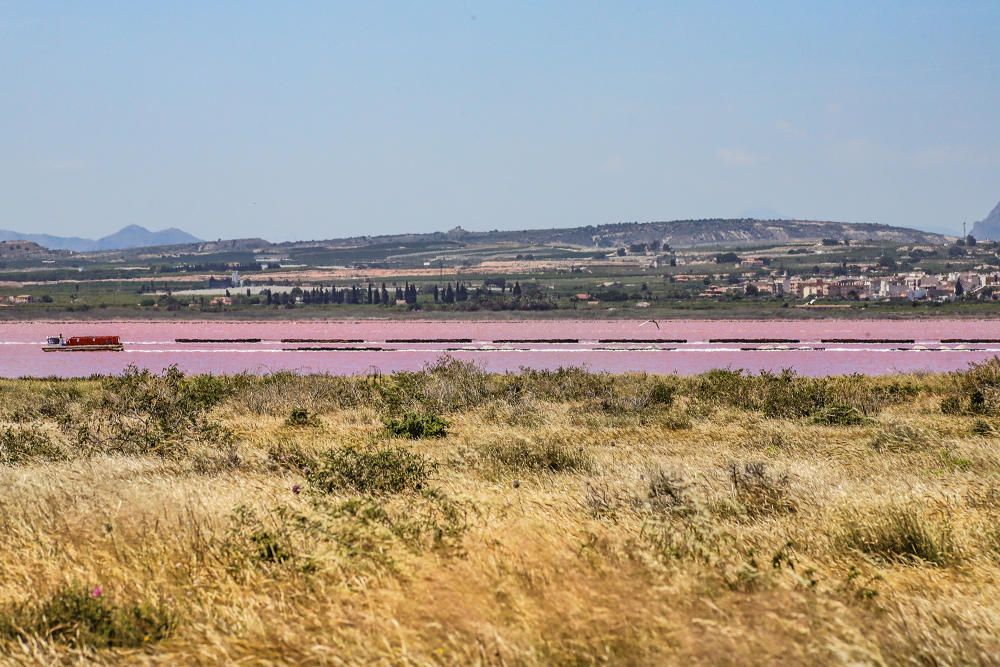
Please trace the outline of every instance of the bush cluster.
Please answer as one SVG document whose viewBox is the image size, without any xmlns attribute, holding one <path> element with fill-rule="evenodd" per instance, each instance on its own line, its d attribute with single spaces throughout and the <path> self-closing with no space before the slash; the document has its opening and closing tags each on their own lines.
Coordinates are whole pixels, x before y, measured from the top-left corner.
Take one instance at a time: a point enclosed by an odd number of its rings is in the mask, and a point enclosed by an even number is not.
<svg viewBox="0 0 1000 667">
<path fill-rule="evenodd" d="M 405 437 L 410 439 L 433 438 L 442 438 L 446 436 L 449 424 L 447 420 L 435 414 L 424 414 L 413 412 L 408 412 L 399 417 L 387 417 L 383 419 L 384 426 L 390 435 L 398 437 Z"/>
<path fill-rule="evenodd" d="M 317 415 L 304 408 L 294 408 L 284 422 L 286 426 L 295 427 L 312 427 L 319 426 L 320 422 Z"/>
<path fill-rule="evenodd" d="M 398 446 L 381 446 L 370 448 L 360 448 L 348 447 L 331 450 L 319 459 L 318 469 L 309 471 L 307 478 L 314 488 L 324 493 L 353 492 L 369 494 L 393 494 L 422 489 L 436 468 L 436 464 L 427 457 Z"/>
<path fill-rule="evenodd" d="M 995 357 L 985 362 L 971 365 L 967 371 L 952 374 L 949 388 L 940 405 L 942 412 L 946 414 L 963 415 L 1000 415 L 1000 358 Z"/>
<path fill-rule="evenodd" d="M 313 574 L 325 567 L 348 567 L 355 573 L 367 570 L 392 571 L 396 569 L 394 546 L 399 545 L 413 552 L 431 550 L 443 555 L 460 555 L 463 551 L 463 541 L 474 507 L 469 503 L 453 500 L 436 489 L 424 489 L 404 497 L 370 495 L 338 498 L 323 494 L 311 495 L 306 504 L 278 505 L 268 510 L 256 510 L 242 505 L 235 509 L 227 537 L 219 546 L 218 556 L 227 562 L 231 571 L 266 568 Z M 342 558 L 342 563 L 330 558 L 331 552 Z"/>
<path fill-rule="evenodd" d="M 191 441 L 225 442 L 229 435 L 225 429 L 208 419 L 208 411 L 236 390 L 232 381 L 207 375 L 185 376 L 175 365 L 158 374 L 131 365 L 121 375 L 102 378 L 102 390 L 94 403 L 89 406 L 90 419 L 80 427 L 77 436 L 81 443 L 99 451 L 129 454 L 154 454 L 165 455 L 180 452 Z"/>
<path fill-rule="evenodd" d="M 918 392 L 916 385 L 894 380 L 886 380 L 857 375 L 817 378 L 803 377 L 788 369 L 778 373 L 764 371 L 757 375 L 747 374 L 740 370 L 718 369 L 702 374 L 691 381 L 691 392 L 698 399 L 761 413 L 770 418 L 789 418 L 816 417 L 830 411 L 832 421 L 827 423 L 840 423 L 876 414 L 885 406 L 900 403 L 915 396 Z"/>
<path fill-rule="evenodd" d="M 848 547 L 889 561 L 902 562 L 924 562 L 935 565 L 946 565 L 955 561 L 959 555 L 950 524 L 946 522 L 934 522 L 914 507 L 906 506 L 887 507 L 880 513 L 851 517 L 843 532 L 843 540 Z"/>
<path fill-rule="evenodd" d="M 62 455 L 61 442 L 80 445 L 76 452 L 171 455 L 190 452 L 193 445 L 208 445 L 221 450 L 234 448 L 234 436 L 213 417 L 221 412 L 280 415 L 290 427 L 316 426 L 323 411 L 363 407 L 384 415 L 384 427 L 391 436 L 415 439 L 444 437 L 448 432 L 450 414 L 477 408 L 504 423 L 538 426 L 538 410 L 547 402 L 570 402 L 578 413 L 603 422 L 613 418 L 628 426 L 636 421 L 671 429 L 691 427 L 693 417 L 722 406 L 754 411 L 773 418 L 810 418 L 827 425 L 863 424 L 884 407 L 910 398 L 918 391 L 914 380 L 861 377 L 806 378 L 792 372 L 749 374 L 741 371 L 716 370 L 691 378 L 637 374 L 592 373 L 580 368 L 521 371 L 509 374 L 490 374 L 473 364 L 444 357 L 420 371 L 363 377 L 303 376 L 282 372 L 261 376 L 184 375 L 175 366 L 159 374 L 131 367 L 119 376 L 93 378 L 89 384 L 38 380 L 27 397 L 12 396 L 0 413 L 16 421 L 45 419 L 54 423 L 62 432 L 13 428 L 0 432 L 0 460 L 9 463 L 56 459 Z M 945 411 L 990 415 L 999 403 L 1000 360 L 954 375 L 952 390 L 942 403 Z M 560 469 L 562 448 L 550 448 L 539 455 L 526 453 L 515 443 L 488 455 L 494 467 Z M 572 451 L 563 459 L 580 459 Z M 231 450 L 225 461 L 237 460 Z M 538 455 L 550 462 L 537 463 Z"/>
<path fill-rule="evenodd" d="M 53 439 L 51 435 L 36 426 L 7 426 L 0 428 L 0 465 L 18 465 L 42 461 L 55 461 L 67 458 L 67 454 L 61 445 Z"/>
<path fill-rule="evenodd" d="M 554 437 L 531 440 L 520 438 L 511 438 L 482 443 L 476 446 L 474 456 L 479 466 L 494 474 L 517 473 L 553 473 L 583 471 L 591 470 L 593 466 L 592 456 L 582 447 Z"/>
<path fill-rule="evenodd" d="M 166 638 L 175 627 L 175 617 L 169 609 L 155 603 L 119 603 L 104 595 L 100 588 L 88 589 L 77 584 L 60 589 L 46 598 L 12 606 L 0 612 L 0 637 L 24 640 L 35 638 L 54 641 L 72 646 L 96 648 L 141 647 Z"/>
<path fill-rule="evenodd" d="M 612 413 L 647 413 L 672 405 L 677 390 L 676 386 L 661 379 L 648 380 L 640 376 L 627 383 L 619 382 L 609 382 L 598 402 L 600 409 L 605 412 Z"/>
</svg>

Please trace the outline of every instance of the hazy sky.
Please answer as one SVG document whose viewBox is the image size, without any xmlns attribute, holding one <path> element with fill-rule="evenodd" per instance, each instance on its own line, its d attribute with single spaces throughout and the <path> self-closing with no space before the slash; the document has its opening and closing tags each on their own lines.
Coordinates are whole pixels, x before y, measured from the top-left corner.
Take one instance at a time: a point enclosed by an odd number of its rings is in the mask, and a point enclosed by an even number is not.
<svg viewBox="0 0 1000 667">
<path fill-rule="evenodd" d="M 0 228 L 100 237 L 132 222 L 155 229 L 175 225 L 206 238 L 252 236 L 283 240 L 413 231 L 541 227 L 705 217 L 784 216 L 886 223 L 949 232 L 986 215 L 1000 196 L 1000 1 L 898 2 L 475 2 L 55 2 L 0 2 Z"/>
</svg>

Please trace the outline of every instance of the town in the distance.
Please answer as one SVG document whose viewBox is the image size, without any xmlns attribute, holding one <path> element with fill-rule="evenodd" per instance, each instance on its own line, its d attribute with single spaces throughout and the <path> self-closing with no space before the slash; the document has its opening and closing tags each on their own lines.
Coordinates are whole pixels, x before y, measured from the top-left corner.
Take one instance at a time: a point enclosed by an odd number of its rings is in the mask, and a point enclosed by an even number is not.
<svg viewBox="0 0 1000 667">
<path fill-rule="evenodd" d="M 475 232 L 457 227 L 447 232 L 280 243 L 254 238 L 205 242 L 177 229 L 151 232 L 135 225 L 98 241 L 0 231 L 0 318 L 49 317 L 160 317 L 251 315 L 256 317 L 441 315 L 459 317 L 477 313 L 585 317 L 751 317 L 838 316 L 983 315 L 1000 297 L 1000 242 L 1000 203 L 987 217 L 953 236 L 885 225 L 793 220 L 718 219 L 614 224 L 563 229 Z"/>
</svg>

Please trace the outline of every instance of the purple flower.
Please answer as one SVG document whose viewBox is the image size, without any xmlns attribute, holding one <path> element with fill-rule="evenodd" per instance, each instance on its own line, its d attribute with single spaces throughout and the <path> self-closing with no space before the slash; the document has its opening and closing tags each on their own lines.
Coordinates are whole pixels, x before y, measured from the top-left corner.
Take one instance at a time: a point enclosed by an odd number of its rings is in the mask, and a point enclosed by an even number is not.
<svg viewBox="0 0 1000 667">
<path fill-rule="evenodd" d="M 98 585 L 91 590 L 90 594 L 92 598 L 100 598 L 103 594 L 103 590 L 102 586 Z"/>
<path fill-rule="evenodd" d="M 296 485 L 293 485 L 291 490 L 295 495 L 299 494 L 301 490 L 301 486 L 299 484 L 294 484 Z"/>
</svg>

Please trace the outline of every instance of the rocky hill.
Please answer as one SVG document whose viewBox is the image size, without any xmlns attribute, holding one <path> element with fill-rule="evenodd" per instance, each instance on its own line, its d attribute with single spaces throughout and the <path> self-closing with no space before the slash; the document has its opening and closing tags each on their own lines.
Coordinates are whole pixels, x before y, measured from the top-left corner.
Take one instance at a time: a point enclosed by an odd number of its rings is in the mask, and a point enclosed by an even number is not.
<svg viewBox="0 0 1000 667">
<path fill-rule="evenodd" d="M 337 246 L 360 246 L 378 243 L 407 243 L 447 241 L 469 244 L 508 242 L 535 245 L 561 244 L 588 247 L 618 247 L 635 243 L 664 242 L 673 247 L 760 245 L 784 242 L 818 241 L 825 238 L 860 240 L 876 240 L 900 243 L 940 244 L 948 242 L 949 237 L 919 230 L 872 223 L 851 223 L 827 221 L 737 219 L 701 219 L 657 222 L 629 222 L 570 228 L 476 232 L 457 227 L 447 232 L 338 239 L 321 243 Z"/>
<path fill-rule="evenodd" d="M 976 239 L 985 240 L 1000 240 L 1000 203 L 998 203 L 986 218 L 974 224 L 971 233 Z"/>
<path fill-rule="evenodd" d="M 612 248 L 657 241 L 676 248 L 720 246 L 756 246 L 788 242 L 815 242 L 825 238 L 860 240 L 877 240 L 900 244 L 945 244 L 951 239 L 939 234 L 880 224 L 798 220 L 722 219 L 702 219 L 655 222 L 629 222 L 568 228 L 533 229 L 509 231 L 469 231 L 460 226 L 444 232 L 352 237 L 273 244 L 259 237 L 202 242 L 179 230 L 150 231 L 131 225 L 115 235 L 98 240 L 72 239 L 73 243 L 60 244 L 59 237 L 44 237 L 50 241 L 40 240 L 42 235 L 18 235 L 0 230 L 0 240 L 7 238 L 35 241 L 48 248 L 66 248 L 93 252 L 124 251 L 124 255 L 136 257 L 147 254 L 145 248 L 171 245 L 178 252 L 212 253 L 242 251 L 266 252 L 305 247 L 350 248 L 377 245 L 447 244 L 453 246 L 511 243 L 531 246 L 554 245 L 587 248 Z"/>
<path fill-rule="evenodd" d="M 8 240 L 4 241 L 0 241 L 0 260 L 20 260 L 29 259 L 46 258 L 69 253 L 60 253 L 57 251 L 52 251 L 34 242 L 18 240 Z"/>
</svg>

